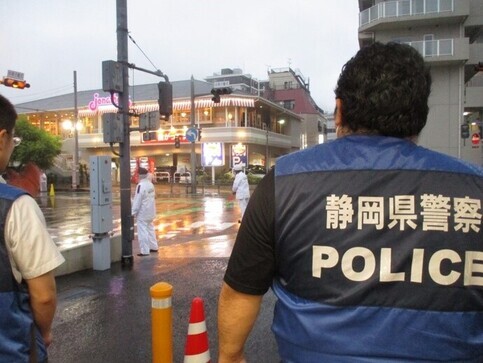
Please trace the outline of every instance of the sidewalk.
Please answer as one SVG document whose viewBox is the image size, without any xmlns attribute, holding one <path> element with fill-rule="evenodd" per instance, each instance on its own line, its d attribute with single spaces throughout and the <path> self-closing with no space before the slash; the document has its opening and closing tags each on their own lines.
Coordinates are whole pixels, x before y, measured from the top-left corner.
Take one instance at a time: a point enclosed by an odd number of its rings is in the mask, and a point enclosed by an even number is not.
<svg viewBox="0 0 483 363">
<path fill-rule="evenodd" d="M 182 362 L 183 358 L 192 299 L 197 296 L 204 298 L 205 314 L 212 362 L 217 361 L 217 300 L 227 262 L 238 228 L 238 208 L 226 203 L 227 193 L 198 195 L 172 194 L 157 186 L 157 200 L 158 220 L 156 224 L 157 235 L 160 248 L 159 253 L 146 257 L 136 257 L 137 241 L 133 241 L 134 264 L 131 269 L 122 268 L 120 263 L 112 264 L 110 270 L 104 271 L 85 270 L 57 278 L 58 298 L 58 307 L 53 327 L 54 341 L 49 350 L 49 363 L 70 363 L 151 362 L 151 304 L 149 288 L 157 282 L 169 282 L 173 287 L 173 348 L 174 362 Z M 266 294 L 259 318 L 246 346 L 248 362 L 279 362 L 275 341 L 270 331 L 274 300 L 273 293 Z M 44 206 L 52 224 L 56 218 L 69 222 L 69 230 L 82 235 L 89 205 L 88 194 L 57 193 L 53 206 Z M 59 242 L 66 234 L 61 235 L 59 228 L 65 226 L 57 219 L 56 235 Z M 118 196 L 114 194 L 114 209 L 118 202 Z"/>
</svg>

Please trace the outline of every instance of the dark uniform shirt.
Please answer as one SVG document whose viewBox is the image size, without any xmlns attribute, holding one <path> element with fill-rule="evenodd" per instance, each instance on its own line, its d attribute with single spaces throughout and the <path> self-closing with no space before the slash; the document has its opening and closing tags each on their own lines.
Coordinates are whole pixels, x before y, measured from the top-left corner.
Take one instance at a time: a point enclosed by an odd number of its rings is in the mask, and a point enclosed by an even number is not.
<svg viewBox="0 0 483 363">
<path fill-rule="evenodd" d="M 237 291 L 249 294 L 264 294 L 271 284 L 278 298 L 273 328 L 278 340 L 282 358 L 305 357 L 304 363 L 324 359 L 347 361 L 349 356 L 391 361 L 445 359 L 476 361 L 483 356 L 483 257 L 482 228 L 483 172 L 481 168 L 417 146 L 406 140 L 374 136 L 350 136 L 280 158 L 275 169 L 260 184 L 252 196 L 232 253 L 224 281 Z"/>
</svg>

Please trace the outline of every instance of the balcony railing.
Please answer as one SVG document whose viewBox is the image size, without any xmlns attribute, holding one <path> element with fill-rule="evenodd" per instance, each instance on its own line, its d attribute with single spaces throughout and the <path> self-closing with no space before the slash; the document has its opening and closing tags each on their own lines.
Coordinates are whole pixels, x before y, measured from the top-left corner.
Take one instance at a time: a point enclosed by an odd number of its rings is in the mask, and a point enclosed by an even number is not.
<svg viewBox="0 0 483 363">
<path fill-rule="evenodd" d="M 401 0 L 397 1 L 388 1 L 379 3 L 361 12 L 359 16 L 359 27 L 380 19 L 386 18 L 417 15 L 426 14 L 430 14 L 446 12 L 454 12 L 454 0 Z"/>
<path fill-rule="evenodd" d="M 443 39 L 439 40 L 404 42 L 414 48 L 424 57 L 450 56 L 454 55 L 453 39 Z"/>
</svg>

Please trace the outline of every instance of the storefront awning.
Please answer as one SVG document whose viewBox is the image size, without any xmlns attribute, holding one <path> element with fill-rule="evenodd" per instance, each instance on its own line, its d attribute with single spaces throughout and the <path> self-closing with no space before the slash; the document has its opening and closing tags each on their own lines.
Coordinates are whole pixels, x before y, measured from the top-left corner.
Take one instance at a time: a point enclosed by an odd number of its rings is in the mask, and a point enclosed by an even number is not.
<svg viewBox="0 0 483 363">
<path fill-rule="evenodd" d="M 222 97 L 219 103 L 215 103 L 209 98 L 195 99 L 195 108 L 222 107 L 255 107 L 255 99 L 249 98 Z M 100 106 L 97 110 L 83 109 L 79 110 L 79 117 L 90 117 L 107 113 L 114 113 L 119 110 L 114 106 L 110 105 L 108 106 Z M 146 104 L 135 104 L 131 106 L 131 111 L 138 114 L 159 110 L 158 103 L 148 103 Z M 191 100 L 173 101 L 173 110 L 186 110 L 191 108 Z"/>
</svg>

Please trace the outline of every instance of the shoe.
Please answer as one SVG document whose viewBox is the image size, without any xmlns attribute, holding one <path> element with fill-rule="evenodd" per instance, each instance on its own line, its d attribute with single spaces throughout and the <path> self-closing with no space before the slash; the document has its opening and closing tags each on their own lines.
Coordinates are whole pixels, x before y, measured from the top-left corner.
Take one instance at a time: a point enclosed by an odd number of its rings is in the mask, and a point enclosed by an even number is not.
<svg viewBox="0 0 483 363">
<path fill-rule="evenodd" d="M 146 254 L 138 253 L 137 256 L 144 257 L 145 256 L 149 256 L 149 254 Z"/>
<path fill-rule="evenodd" d="M 150 249 L 149 251 L 152 253 L 157 253 L 158 251 L 158 249 L 154 250 L 156 249 Z"/>
</svg>

